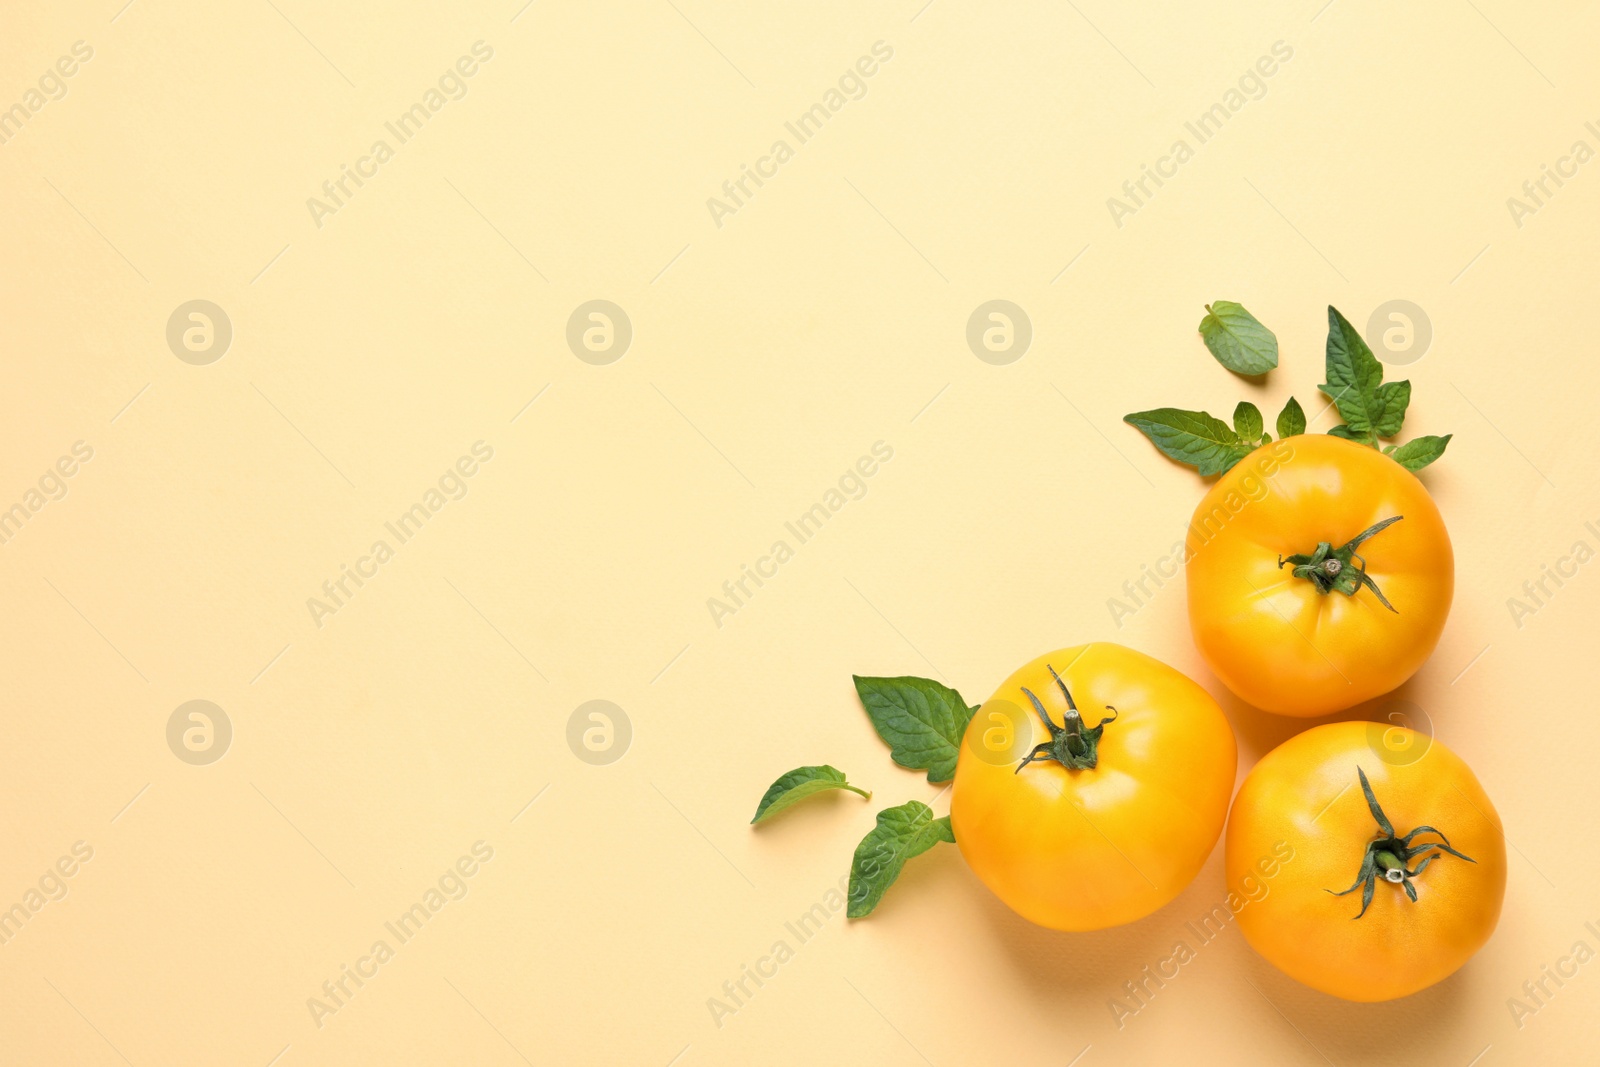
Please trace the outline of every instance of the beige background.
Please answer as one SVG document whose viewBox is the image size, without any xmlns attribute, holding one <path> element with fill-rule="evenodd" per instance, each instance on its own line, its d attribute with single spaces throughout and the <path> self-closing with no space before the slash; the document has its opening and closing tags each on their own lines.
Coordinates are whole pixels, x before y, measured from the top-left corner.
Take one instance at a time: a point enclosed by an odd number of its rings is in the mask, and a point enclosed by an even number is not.
<svg viewBox="0 0 1600 1067">
<path fill-rule="evenodd" d="M 1583 969 L 1519 1027 L 1506 1002 L 1583 940 L 1596 949 L 1594 654 L 1600 579 L 1585 567 L 1518 628 L 1506 602 L 1600 525 L 1592 316 L 1600 163 L 1589 163 L 1519 228 L 1505 202 L 1600 120 L 1594 13 L 1569 3 L 1533 12 L 1502 1 L 1192 5 L 893 3 L 402 3 L 342 11 L 300 0 L 102 0 L 8 8 L 0 41 L 0 108 L 16 103 L 80 39 L 94 54 L 0 151 L 4 204 L 0 508 L 11 507 L 79 440 L 95 454 L 0 550 L 6 706 L 0 906 L 20 901 L 79 840 L 94 854 L 0 951 L 5 1064 L 866 1063 L 1576 1063 L 1595 1059 L 1600 963 Z M 947 797 L 891 762 L 854 701 L 850 673 L 930 673 L 977 701 L 1018 664 L 1052 647 L 1111 638 L 1170 661 L 1217 693 L 1240 734 L 1240 770 L 1304 725 L 1241 707 L 1198 662 L 1175 583 L 1117 627 L 1106 603 L 1176 541 L 1204 487 L 1118 421 L 1124 412 L 1173 402 L 1224 411 L 1248 394 L 1272 415 L 1292 390 L 1313 414 L 1328 302 L 1358 323 L 1391 298 L 1423 307 L 1436 337 L 1419 363 L 1407 432 L 1458 434 L 1428 481 L 1459 554 L 1457 604 L 1436 655 L 1400 696 L 1481 774 L 1513 845 L 1505 915 L 1488 947 L 1449 982 L 1399 1004 L 1351 1006 L 1295 985 L 1227 931 L 1119 1030 L 1108 1003 L 1222 896 L 1220 850 L 1177 902 L 1137 925 L 1085 936 L 1032 929 L 988 895 L 951 847 L 918 858 L 870 921 L 834 919 L 720 1028 L 706 1005 L 836 884 L 878 806 Z M 305 606 L 480 439 L 494 459 L 320 629 Z M 895 457 L 735 615 L 715 626 L 705 605 L 881 439 Z M 494 57 L 320 229 L 305 204 L 481 39 Z M 705 205 L 881 39 L 894 57 L 720 229 Z M 1105 205 L 1281 39 L 1294 57 L 1120 229 Z M 494 857 L 320 1029 L 306 1004 L 481 839 Z M 1194 334 L 1204 301 L 1239 299 L 1280 335 L 1284 365 L 1263 388 L 1230 378 Z M 806 762 L 833 762 L 877 795 L 821 800 L 753 833 L 745 822 L 772 777 Z M 1033 347 L 1009 367 L 979 361 L 963 339 L 971 310 L 997 297 L 1027 309 Z M 621 361 L 593 367 L 567 349 L 567 316 L 593 298 L 623 306 L 635 337 Z M 167 348 L 167 318 L 193 298 L 225 308 L 235 337 L 221 361 L 193 367 Z M 222 706 L 235 733 L 222 760 L 193 767 L 167 747 L 168 717 L 192 698 Z M 592 767 L 567 747 L 568 717 L 593 698 L 624 708 L 634 738 L 620 761 Z"/>
</svg>

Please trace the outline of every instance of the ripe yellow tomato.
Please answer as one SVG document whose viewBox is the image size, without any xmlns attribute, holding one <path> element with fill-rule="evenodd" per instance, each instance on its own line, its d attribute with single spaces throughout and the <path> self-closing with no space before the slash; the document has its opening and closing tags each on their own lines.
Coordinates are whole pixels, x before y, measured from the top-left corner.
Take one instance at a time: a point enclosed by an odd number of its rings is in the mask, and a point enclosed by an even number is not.
<svg viewBox="0 0 1600 1067">
<path fill-rule="evenodd" d="M 950 817 L 957 844 L 979 878 L 1018 914 L 1040 925 L 1062 930 L 1093 930 L 1135 921 L 1169 902 L 1194 878 L 1220 836 L 1236 772 L 1237 748 L 1231 726 L 1210 694 L 1180 672 L 1146 655 L 1115 644 L 1097 643 L 1051 652 L 1018 669 L 970 719 L 954 775 Z"/>
<path fill-rule="evenodd" d="M 1429 656 L 1440 637 L 1453 596 L 1453 553 L 1442 516 L 1417 476 L 1372 448 L 1328 435 L 1293 436 L 1259 449 L 1222 476 L 1197 508 L 1186 538 L 1186 570 L 1190 623 L 1197 647 L 1219 679 L 1247 703 L 1280 714 L 1306 717 L 1327 714 L 1385 694 L 1407 680 Z"/>
<path fill-rule="evenodd" d="M 1351 1001 L 1381 1001 L 1406 996 L 1435 984 L 1456 971 L 1486 942 L 1497 924 L 1504 895 L 1506 870 L 1504 835 L 1498 814 L 1470 768 L 1442 743 L 1405 728 L 1355 721 L 1322 725 L 1295 736 L 1264 757 L 1249 773 L 1232 807 L 1226 837 L 1227 888 L 1246 902 L 1238 914 L 1239 927 L 1255 950 L 1288 975 L 1313 988 Z"/>
</svg>

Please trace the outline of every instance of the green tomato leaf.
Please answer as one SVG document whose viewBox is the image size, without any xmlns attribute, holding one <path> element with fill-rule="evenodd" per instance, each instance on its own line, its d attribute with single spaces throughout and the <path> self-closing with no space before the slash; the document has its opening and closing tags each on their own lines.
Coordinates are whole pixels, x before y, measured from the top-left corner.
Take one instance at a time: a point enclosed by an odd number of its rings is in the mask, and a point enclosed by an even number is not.
<svg viewBox="0 0 1600 1067">
<path fill-rule="evenodd" d="M 1276 427 L 1280 439 L 1305 433 L 1307 424 L 1305 413 L 1295 398 L 1291 397 L 1277 418 Z"/>
<path fill-rule="evenodd" d="M 1411 392 L 1411 384 L 1408 380 L 1383 384 L 1376 392 L 1376 404 L 1377 412 L 1374 424 L 1374 434 L 1380 438 L 1391 438 L 1399 432 L 1409 403 Z"/>
<path fill-rule="evenodd" d="M 1203 477 L 1224 473 L 1253 450 L 1253 446 L 1243 440 L 1233 428 L 1205 412 L 1195 412 L 1172 408 L 1163 408 L 1124 415 L 1124 420 L 1145 434 L 1163 454 L 1181 463 L 1195 467 Z"/>
<path fill-rule="evenodd" d="M 1264 430 L 1263 416 L 1258 408 L 1251 402 L 1243 401 L 1236 406 L 1233 417 L 1235 431 L 1243 441 L 1253 443 L 1261 440 Z"/>
<path fill-rule="evenodd" d="M 870 800 L 871 793 L 848 783 L 845 775 L 831 765 L 799 767 L 786 773 L 773 782 L 762 797 L 751 823 L 758 823 L 811 796 L 837 789 L 850 790 Z"/>
<path fill-rule="evenodd" d="M 1345 423 L 1344 433 L 1337 426 L 1329 433 L 1376 447 L 1377 438 L 1389 438 L 1399 432 L 1410 397 L 1410 383 L 1406 381 L 1383 384 L 1383 368 L 1358 332 L 1343 315 L 1329 305 L 1329 331 L 1326 344 L 1326 382 L 1318 388 L 1331 398 Z"/>
<path fill-rule="evenodd" d="M 1416 438 L 1399 446 L 1388 453 L 1391 457 L 1409 470 L 1415 472 L 1425 467 L 1443 455 L 1450 440 L 1453 435 L 1448 434 L 1443 436 L 1427 436 Z"/>
<path fill-rule="evenodd" d="M 1199 329 L 1205 344 L 1217 360 L 1229 370 L 1242 375 L 1262 375 L 1278 366 L 1278 344 L 1276 336 L 1237 302 L 1218 300 L 1206 306 L 1208 314 L 1201 321 Z"/>
<path fill-rule="evenodd" d="M 878 813 L 875 827 L 862 839 L 853 856 L 849 882 L 847 917 L 856 919 L 870 914 L 899 875 L 906 861 L 926 851 L 941 842 L 954 842 L 949 816 L 935 819 L 931 809 L 921 801 L 912 801 Z"/>
<path fill-rule="evenodd" d="M 928 782 L 935 783 L 947 781 L 953 777 L 961 741 L 968 722 L 976 709 L 966 705 L 958 692 L 933 680 L 914 677 L 881 678 L 852 676 L 859 698 L 880 737 L 890 746 L 892 760 L 902 767 L 927 771 Z"/>
</svg>

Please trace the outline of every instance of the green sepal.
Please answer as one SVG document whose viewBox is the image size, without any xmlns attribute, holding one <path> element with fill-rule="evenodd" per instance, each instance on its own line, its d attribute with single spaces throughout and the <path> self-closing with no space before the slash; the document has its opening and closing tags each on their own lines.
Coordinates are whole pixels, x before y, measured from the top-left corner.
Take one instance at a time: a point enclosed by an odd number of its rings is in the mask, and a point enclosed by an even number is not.
<svg viewBox="0 0 1600 1067">
<path fill-rule="evenodd" d="M 1473 863 L 1477 862 L 1453 848 L 1443 833 L 1430 826 L 1419 826 L 1403 836 L 1397 836 L 1392 824 L 1383 811 L 1363 770 L 1358 766 L 1358 778 L 1369 809 L 1380 831 L 1380 836 L 1366 843 L 1360 870 L 1354 883 L 1344 891 L 1325 890 L 1335 896 L 1345 896 L 1360 887 L 1362 891 L 1362 907 L 1354 919 L 1362 918 L 1372 903 L 1377 880 L 1400 884 L 1411 902 L 1416 903 L 1418 898 L 1413 881 L 1443 852 Z M 1437 834 L 1442 841 L 1413 844 L 1414 839 L 1424 833 Z M 1414 869 L 1408 869 L 1406 865 L 1417 856 L 1423 857 Z"/>
<path fill-rule="evenodd" d="M 1357 551 L 1362 544 L 1404 517 L 1393 516 L 1366 529 L 1338 548 L 1327 542 L 1320 542 L 1312 553 L 1279 557 L 1278 566 L 1291 565 L 1293 576 L 1311 581 L 1319 593 L 1325 595 L 1335 591 L 1351 597 L 1363 586 L 1370 589 L 1380 602 L 1391 611 L 1397 611 L 1384 596 L 1374 580 L 1367 573 L 1364 559 Z"/>
</svg>

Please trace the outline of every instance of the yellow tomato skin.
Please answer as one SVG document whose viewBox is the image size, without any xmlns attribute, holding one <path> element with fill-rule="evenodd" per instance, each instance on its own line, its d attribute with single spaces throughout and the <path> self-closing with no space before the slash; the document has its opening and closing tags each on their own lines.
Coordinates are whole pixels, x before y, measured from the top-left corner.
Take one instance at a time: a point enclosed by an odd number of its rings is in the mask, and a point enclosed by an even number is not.
<svg viewBox="0 0 1600 1067">
<path fill-rule="evenodd" d="M 1263 446 L 1221 477 L 1197 508 L 1186 538 L 1186 575 L 1191 628 L 1197 648 L 1220 680 L 1247 703 L 1276 714 L 1307 717 L 1331 713 L 1387 693 L 1406 681 L 1430 655 L 1440 637 L 1453 596 L 1454 561 L 1449 537 L 1438 508 L 1417 476 L 1374 449 L 1329 435 L 1305 434 Z M 1367 572 L 1397 611 L 1389 611 L 1367 587 L 1350 596 L 1340 592 L 1320 593 L 1312 582 L 1277 564 L 1280 557 L 1313 553 L 1320 541 L 1339 547 L 1378 522 L 1396 515 L 1404 517 L 1360 546 Z"/>
<path fill-rule="evenodd" d="M 1349 1001 L 1372 1002 L 1404 997 L 1433 985 L 1456 971 L 1488 940 L 1499 920 L 1507 875 L 1504 837 L 1499 815 L 1470 768 L 1443 744 L 1406 729 L 1353 721 L 1322 725 L 1295 736 L 1262 759 L 1245 779 L 1230 813 L 1225 846 L 1227 887 L 1242 903 L 1237 917 L 1241 931 L 1257 952 L 1288 975 L 1313 988 Z M 1412 903 L 1401 886 L 1378 879 L 1370 908 L 1359 918 L 1362 890 L 1335 897 L 1356 879 L 1368 843 L 1382 836 L 1360 789 L 1357 767 L 1366 773 L 1376 799 L 1399 836 L 1425 825 L 1441 830 L 1453 847 L 1476 862 L 1441 853 L 1411 881 L 1418 898 Z M 1437 834 L 1423 834 L 1412 843 L 1439 839 Z"/>
<path fill-rule="evenodd" d="M 1060 930 L 1095 930 L 1127 923 L 1148 915 L 1173 899 L 1196 875 L 1220 837 L 1235 776 L 1237 751 L 1233 730 L 1211 695 L 1185 675 L 1145 654 L 1114 644 L 1096 643 L 1048 653 L 1018 669 L 972 717 L 963 740 L 953 784 L 950 815 L 957 844 L 976 875 L 1014 911 L 1037 924 Z M 1089 728 L 1117 711 L 1099 741 L 1097 766 L 1072 770 L 1053 760 L 1017 765 L 1037 745 L 1052 739 L 1021 689 L 1037 694 L 1057 726 L 1063 724 L 1068 705 L 1048 669 L 1058 670 Z"/>
</svg>

